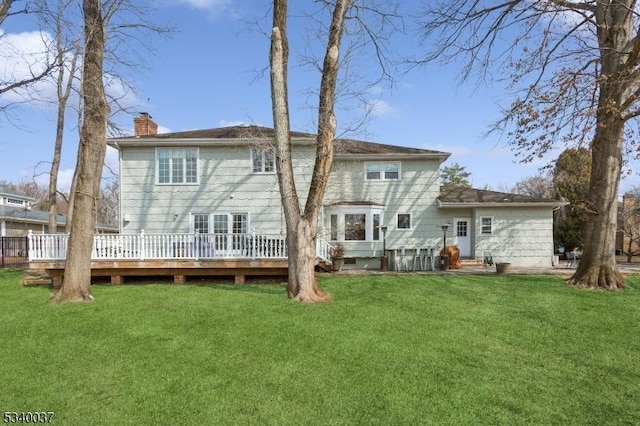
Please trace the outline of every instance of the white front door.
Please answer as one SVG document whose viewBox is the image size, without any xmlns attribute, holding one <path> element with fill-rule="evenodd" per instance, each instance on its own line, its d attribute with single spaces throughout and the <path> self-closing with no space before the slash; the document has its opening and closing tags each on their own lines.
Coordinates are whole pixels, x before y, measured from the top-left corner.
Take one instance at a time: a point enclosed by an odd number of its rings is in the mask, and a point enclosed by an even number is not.
<svg viewBox="0 0 640 426">
<path fill-rule="evenodd" d="M 470 218 L 454 218 L 453 228 L 454 230 L 454 237 L 457 242 L 457 245 L 460 251 L 460 257 L 471 257 L 470 242 L 470 231 L 469 227 L 470 223 Z"/>
</svg>

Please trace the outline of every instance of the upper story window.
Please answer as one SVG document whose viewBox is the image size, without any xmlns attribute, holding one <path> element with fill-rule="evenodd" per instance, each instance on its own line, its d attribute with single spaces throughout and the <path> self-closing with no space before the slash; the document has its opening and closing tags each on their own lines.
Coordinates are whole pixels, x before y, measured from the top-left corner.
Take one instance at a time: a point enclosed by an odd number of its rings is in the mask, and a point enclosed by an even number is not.
<svg viewBox="0 0 640 426">
<path fill-rule="evenodd" d="M 26 201 L 25 200 L 17 199 L 18 198 L 5 197 L 6 204 L 9 204 L 18 206 L 22 206 L 26 205 Z"/>
<path fill-rule="evenodd" d="M 365 180 L 400 180 L 400 162 L 366 162 L 365 165 Z"/>
<path fill-rule="evenodd" d="M 269 148 L 265 149 L 255 148 L 251 148 L 251 167 L 252 173 L 275 173 L 275 158 L 274 151 Z"/>
<path fill-rule="evenodd" d="M 198 158 L 199 152 L 197 148 L 158 148 L 156 153 L 157 161 L 157 182 L 160 184 L 189 184 L 198 183 Z"/>
<path fill-rule="evenodd" d="M 481 226 L 481 235 L 493 235 L 493 217 L 482 217 L 480 218 Z"/>
</svg>

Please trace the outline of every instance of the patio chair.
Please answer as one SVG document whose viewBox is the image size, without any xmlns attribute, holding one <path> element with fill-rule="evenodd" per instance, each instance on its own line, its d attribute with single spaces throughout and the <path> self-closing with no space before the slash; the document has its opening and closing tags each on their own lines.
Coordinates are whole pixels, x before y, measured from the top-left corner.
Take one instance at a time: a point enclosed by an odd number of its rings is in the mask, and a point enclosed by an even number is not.
<svg viewBox="0 0 640 426">
<path fill-rule="evenodd" d="M 413 261 L 413 269 L 414 273 L 418 268 L 422 271 L 424 271 L 423 258 L 424 255 L 425 257 L 424 251 L 425 253 L 426 249 L 418 248 L 414 250 Z"/>
<path fill-rule="evenodd" d="M 434 248 L 432 247 L 421 248 L 420 256 L 421 266 L 422 271 L 435 271 L 435 267 Z"/>
<path fill-rule="evenodd" d="M 485 267 L 494 265 L 494 260 L 491 253 L 489 252 L 484 252 L 483 259 L 483 263 Z"/>
<path fill-rule="evenodd" d="M 581 256 L 581 252 L 574 250 L 575 251 L 567 252 L 566 257 L 567 255 L 567 268 L 577 268 Z"/>
<path fill-rule="evenodd" d="M 403 267 L 407 272 L 408 270 L 407 261 L 406 248 L 403 246 L 399 248 L 394 250 L 395 271 L 397 272 L 402 271 Z"/>
</svg>

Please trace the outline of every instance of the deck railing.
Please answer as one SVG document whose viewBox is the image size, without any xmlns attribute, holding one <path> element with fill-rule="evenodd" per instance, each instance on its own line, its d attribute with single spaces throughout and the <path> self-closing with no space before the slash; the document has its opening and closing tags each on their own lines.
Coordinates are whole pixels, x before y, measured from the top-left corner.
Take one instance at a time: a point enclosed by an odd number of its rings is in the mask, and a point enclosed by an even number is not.
<svg viewBox="0 0 640 426">
<path fill-rule="evenodd" d="M 246 259 L 280 259 L 287 258 L 286 237 L 282 235 L 240 234 L 149 234 L 142 232 L 138 234 L 101 234 L 95 236 L 92 251 L 92 260 L 137 260 L 160 259 L 219 259 L 223 258 Z M 29 241 L 29 260 L 65 260 L 68 242 L 68 234 L 36 234 L 30 233 L 28 237 Z M 331 246 L 323 240 L 318 240 L 316 247 L 318 257 L 328 262 Z"/>
<path fill-rule="evenodd" d="M 248 259 L 269 258 L 277 259 L 287 257 L 285 237 L 281 235 L 235 234 L 147 234 L 143 232 L 139 234 L 101 234 L 95 236 L 92 251 L 92 260 L 135 260 L 158 259 L 195 259 L 244 258 Z M 68 242 L 68 234 L 29 234 L 29 260 L 65 260 Z"/>
</svg>

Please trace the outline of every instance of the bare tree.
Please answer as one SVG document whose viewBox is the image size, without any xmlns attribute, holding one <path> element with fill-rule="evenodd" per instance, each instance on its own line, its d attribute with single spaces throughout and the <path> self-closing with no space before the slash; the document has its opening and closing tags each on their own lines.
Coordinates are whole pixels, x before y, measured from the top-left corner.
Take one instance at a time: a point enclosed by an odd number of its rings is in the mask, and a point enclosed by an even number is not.
<svg viewBox="0 0 640 426">
<path fill-rule="evenodd" d="M 617 268 L 615 260 L 615 247 L 617 196 L 624 154 L 636 140 L 640 85 L 640 38 L 637 33 L 639 24 L 635 0 L 595 0 L 576 2 L 561 0 L 512 0 L 501 2 L 478 2 L 470 0 L 453 0 L 445 2 L 429 2 L 424 17 L 425 37 L 438 41 L 424 61 L 463 61 L 462 78 L 467 79 L 478 71 L 482 77 L 488 77 L 493 69 L 507 70 L 506 78 L 518 96 L 495 125 L 494 130 L 506 132 L 516 151 L 526 161 L 544 155 L 558 143 L 590 145 L 592 158 L 585 245 L 580 265 L 568 282 L 581 287 L 613 289 L 624 288 L 624 280 Z"/>
<path fill-rule="evenodd" d="M 335 90 L 338 73 L 339 51 L 349 0 L 337 0 L 334 7 L 322 74 L 318 114 L 318 124 L 316 156 L 312 180 L 305 208 L 301 211 L 295 184 L 292 164 L 287 81 L 288 46 L 287 35 L 287 0 L 274 0 L 273 29 L 270 58 L 271 66 L 271 84 L 274 124 L 276 135 L 277 169 L 279 185 L 287 229 L 287 239 L 289 250 L 289 276 L 287 289 L 289 296 L 301 302 L 311 303 L 330 300 L 330 295 L 317 286 L 314 273 L 315 259 L 315 247 L 320 209 L 333 159 L 333 141 L 336 129 L 336 119 L 334 115 Z"/>
<path fill-rule="evenodd" d="M 65 272 L 61 288 L 54 296 L 55 301 L 89 301 L 94 299 L 91 293 L 91 254 L 96 221 L 96 203 L 99 193 L 101 173 L 95 173 L 102 168 L 106 151 L 106 131 L 109 108 L 106 98 L 103 77 L 103 68 L 105 37 L 101 0 L 83 0 L 83 13 L 85 25 L 85 35 L 82 86 L 84 112 L 79 149 L 79 160 L 76 167 L 77 181 L 75 189 L 73 211 L 74 219 L 71 226 Z"/>
<path fill-rule="evenodd" d="M 28 63 L 28 69 L 29 75 L 25 75 L 15 76 L 6 81 L 0 81 L 0 95 L 17 90 L 23 87 L 31 85 L 49 76 L 57 67 L 57 63 L 49 58 L 47 54 L 50 46 L 45 46 L 45 53 L 46 59 L 44 64 L 40 63 Z M 16 3 L 23 3 L 12 0 L 3 0 L 0 4 L 0 25 L 2 25 L 7 18 L 11 16 L 28 13 L 28 2 L 18 10 L 12 10 L 12 6 Z M 23 58 L 26 62 L 28 61 Z"/>
<path fill-rule="evenodd" d="M 105 167 L 108 171 L 108 177 L 103 179 L 103 183 L 100 192 L 98 203 L 97 219 L 99 223 L 109 225 L 117 225 L 119 217 L 119 175 L 105 165 Z"/>
<path fill-rule="evenodd" d="M 57 233 L 58 197 L 57 183 L 62 151 L 65 123 L 65 115 L 67 111 L 67 104 L 76 80 L 76 69 L 81 58 L 80 31 L 75 23 L 75 18 L 72 13 L 77 0 L 66 0 L 58 2 L 53 2 L 37 0 L 36 5 L 42 28 L 50 28 L 54 35 L 56 72 L 54 76 L 56 88 L 57 111 L 56 122 L 56 129 L 53 154 L 50 167 L 48 195 L 48 233 Z"/>
<path fill-rule="evenodd" d="M 523 179 L 516 183 L 511 192 L 538 198 L 545 198 L 552 199 L 556 194 L 552 178 L 549 174 L 545 175 L 540 174 Z"/>
</svg>

